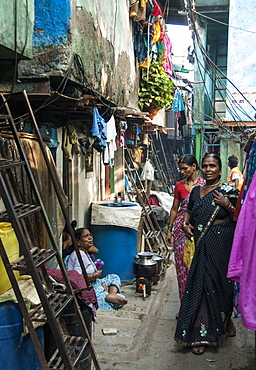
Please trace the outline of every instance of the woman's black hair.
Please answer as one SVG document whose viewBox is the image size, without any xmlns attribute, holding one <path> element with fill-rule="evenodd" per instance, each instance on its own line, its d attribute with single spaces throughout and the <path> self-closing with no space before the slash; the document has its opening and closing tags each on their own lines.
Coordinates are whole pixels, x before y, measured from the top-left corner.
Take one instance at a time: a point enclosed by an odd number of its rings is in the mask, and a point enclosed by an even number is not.
<svg viewBox="0 0 256 370">
<path fill-rule="evenodd" d="M 81 237 L 83 230 L 87 229 L 84 227 L 82 228 L 77 228 L 79 229 L 75 230 L 74 235 L 75 233 L 75 238 L 78 240 L 82 239 L 81 238 Z"/>
<path fill-rule="evenodd" d="M 237 167 L 239 161 L 237 157 L 238 156 L 232 155 L 228 157 L 228 162 L 231 168 Z"/>
<path fill-rule="evenodd" d="M 222 163 L 219 155 L 214 153 L 206 153 L 203 158 L 202 160 L 202 164 L 204 160 L 205 159 L 209 157 L 211 157 L 215 159 L 218 163 L 220 170 L 222 169 Z"/>
<path fill-rule="evenodd" d="M 192 166 L 194 163 L 196 166 L 197 171 L 199 168 L 199 166 L 197 161 L 194 155 L 188 154 L 187 154 L 183 155 L 183 156 L 179 158 L 178 163 L 179 164 L 185 164 L 189 166 Z"/>
</svg>

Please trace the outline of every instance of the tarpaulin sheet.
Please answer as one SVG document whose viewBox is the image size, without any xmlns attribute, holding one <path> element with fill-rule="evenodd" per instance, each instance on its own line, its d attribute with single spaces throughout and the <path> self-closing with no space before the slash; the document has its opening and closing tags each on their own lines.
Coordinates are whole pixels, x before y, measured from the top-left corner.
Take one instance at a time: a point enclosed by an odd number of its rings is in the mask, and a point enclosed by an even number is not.
<svg viewBox="0 0 256 370">
<path fill-rule="evenodd" d="M 100 202 L 98 203 L 92 203 L 91 224 L 98 225 L 108 225 L 124 227 L 133 229 L 138 230 L 141 216 L 141 211 L 142 209 L 140 205 L 136 203 L 132 203 L 124 202 L 119 205 L 115 205 L 114 203 L 104 202 Z"/>
</svg>

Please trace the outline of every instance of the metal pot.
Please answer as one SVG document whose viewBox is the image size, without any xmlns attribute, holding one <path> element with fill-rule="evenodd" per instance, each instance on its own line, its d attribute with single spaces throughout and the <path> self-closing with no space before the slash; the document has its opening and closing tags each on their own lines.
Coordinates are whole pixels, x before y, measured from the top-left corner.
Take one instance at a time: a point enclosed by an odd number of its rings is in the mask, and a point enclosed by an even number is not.
<svg viewBox="0 0 256 370">
<path fill-rule="evenodd" d="M 140 277 L 151 278 L 155 276 L 157 272 L 157 263 L 153 258 L 153 254 L 150 252 L 141 252 L 135 257 L 135 261 L 133 263 L 133 272 L 136 277 Z"/>
</svg>

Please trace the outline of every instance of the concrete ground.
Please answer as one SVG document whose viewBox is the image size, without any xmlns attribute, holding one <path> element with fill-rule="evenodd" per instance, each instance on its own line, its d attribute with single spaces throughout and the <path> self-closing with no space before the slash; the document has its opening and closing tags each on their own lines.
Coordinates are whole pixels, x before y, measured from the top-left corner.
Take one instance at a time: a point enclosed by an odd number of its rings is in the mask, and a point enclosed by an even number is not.
<svg viewBox="0 0 256 370">
<path fill-rule="evenodd" d="M 176 325 L 175 315 L 178 311 L 179 303 L 174 264 L 170 265 L 161 281 L 152 287 L 152 295 L 144 300 L 141 296 L 135 293 L 135 284 L 126 285 L 122 287 L 122 291 L 129 301 L 127 305 L 117 311 L 98 311 L 97 316 L 98 323 L 93 326 L 93 339 L 96 353 L 102 370 L 124 370 L 128 369 L 135 370 L 167 370 L 171 369 L 180 370 L 204 370 L 208 369 L 229 370 L 253 370 L 255 359 L 255 333 L 243 327 L 239 318 L 234 320 L 237 330 L 237 337 L 225 339 L 219 348 L 209 347 L 203 355 L 199 356 L 193 355 L 190 349 L 184 348 L 175 342 L 173 338 Z M 102 329 L 109 328 L 117 329 L 117 334 L 109 335 L 103 335 Z"/>
</svg>

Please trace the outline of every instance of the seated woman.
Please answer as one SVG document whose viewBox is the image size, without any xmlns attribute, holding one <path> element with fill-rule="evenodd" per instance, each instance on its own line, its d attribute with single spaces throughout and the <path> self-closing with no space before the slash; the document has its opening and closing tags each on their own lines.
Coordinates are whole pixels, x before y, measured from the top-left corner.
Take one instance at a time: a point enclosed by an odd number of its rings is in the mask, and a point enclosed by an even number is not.
<svg viewBox="0 0 256 370">
<path fill-rule="evenodd" d="M 75 231 L 75 235 L 80 252 L 84 265 L 86 271 L 88 275 L 89 280 L 91 281 L 97 297 L 99 309 L 104 310 L 114 310 L 123 306 L 128 302 L 123 295 L 119 294 L 121 283 L 119 276 L 114 274 L 110 274 L 105 277 L 100 279 L 102 271 L 96 269 L 96 267 L 91 258 L 89 254 L 89 249 L 91 254 L 96 252 L 93 252 L 93 248 L 98 249 L 93 246 L 93 237 L 89 230 L 84 228 L 80 228 Z M 76 252 L 72 252 L 68 261 L 67 270 L 75 270 L 82 274 L 82 271 Z"/>
</svg>

